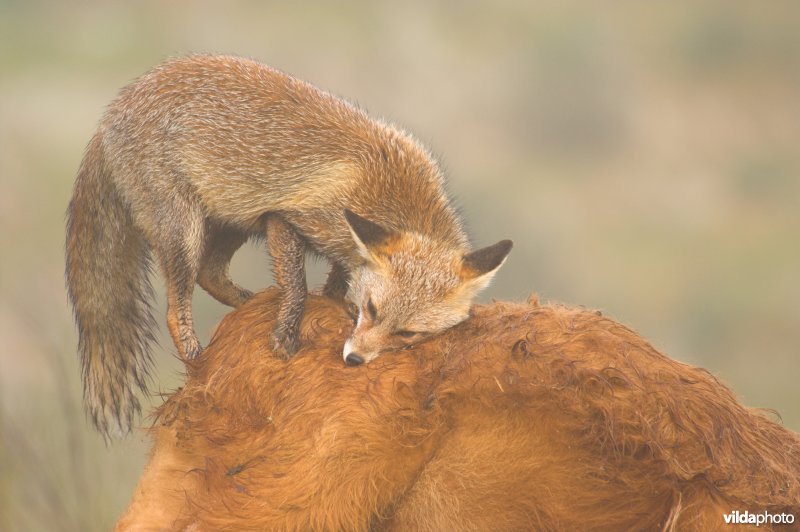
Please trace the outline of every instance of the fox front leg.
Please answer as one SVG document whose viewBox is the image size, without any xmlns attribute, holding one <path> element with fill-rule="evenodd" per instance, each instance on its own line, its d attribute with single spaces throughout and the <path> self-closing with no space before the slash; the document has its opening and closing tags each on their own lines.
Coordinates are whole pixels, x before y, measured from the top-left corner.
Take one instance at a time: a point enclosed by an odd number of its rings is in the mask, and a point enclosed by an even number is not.
<svg viewBox="0 0 800 532">
<path fill-rule="evenodd" d="M 267 218 L 266 235 L 269 252 L 271 256 L 274 278 L 282 293 L 277 321 L 271 334 L 270 343 L 276 355 L 286 359 L 292 356 L 299 346 L 299 328 L 304 308 L 307 292 L 305 269 L 305 242 L 295 229 L 279 216 L 272 215 Z"/>
<path fill-rule="evenodd" d="M 323 290 L 323 295 L 337 301 L 343 301 L 347 293 L 350 275 L 349 270 L 337 262 L 333 261 L 325 284 Z"/>
<path fill-rule="evenodd" d="M 346 298 L 349 286 L 350 273 L 349 270 L 337 262 L 333 262 L 325 284 L 323 290 L 323 295 L 332 299 L 343 305 L 351 318 L 355 321 L 358 315 L 358 307 L 351 301 Z"/>
</svg>

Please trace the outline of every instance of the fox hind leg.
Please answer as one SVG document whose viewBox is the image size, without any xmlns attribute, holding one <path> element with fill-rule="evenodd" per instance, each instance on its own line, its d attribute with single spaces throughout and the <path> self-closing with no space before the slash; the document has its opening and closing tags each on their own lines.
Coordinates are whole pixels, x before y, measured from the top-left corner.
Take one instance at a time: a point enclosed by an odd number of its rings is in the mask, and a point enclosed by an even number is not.
<svg viewBox="0 0 800 532">
<path fill-rule="evenodd" d="M 206 232 L 205 247 L 198 274 L 198 284 L 219 302 L 232 307 L 238 307 L 252 297 L 253 293 L 232 281 L 229 275 L 228 270 L 231 259 L 234 254 L 249 237 L 246 233 L 232 229 L 206 224 Z"/>
<path fill-rule="evenodd" d="M 147 225 L 151 228 L 149 240 L 152 244 L 165 280 L 168 300 L 167 309 L 167 323 L 170 334 L 181 356 L 185 359 L 192 359 L 198 357 L 202 349 L 194 330 L 191 305 L 194 286 L 197 280 L 200 261 L 203 252 L 205 236 L 204 216 L 198 206 L 175 196 L 168 207 L 171 211 L 171 223 L 167 224 L 159 223 Z"/>
<path fill-rule="evenodd" d="M 289 358 L 297 350 L 299 343 L 299 327 L 304 308 L 307 292 L 305 269 L 305 242 L 293 227 L 277 215 L 270 215 L 266 222 L 266 236 L 268 248 L 272 259 L 272 264 L 275 280 L 282 293 L 277 321 L 271 336 L 272 347 L 280 357 Z"/>
</svg>

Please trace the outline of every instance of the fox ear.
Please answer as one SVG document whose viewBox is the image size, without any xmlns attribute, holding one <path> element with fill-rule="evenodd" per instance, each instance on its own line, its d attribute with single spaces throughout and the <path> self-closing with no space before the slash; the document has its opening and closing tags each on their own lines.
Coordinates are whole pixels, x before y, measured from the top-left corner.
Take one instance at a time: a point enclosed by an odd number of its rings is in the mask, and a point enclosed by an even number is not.
<svg viewBox="0 0 800 532">
<path fill-rule="evenodd" d="M 481 290 L 489 284 L 497 271 L 505 261 L 513 245 L 512 240 L 503 240 L 493 245 L 473 251 L 463 256 L 461 270 L 461 277 L 467 287 L 471 288 L 473 293 Z"/>
<path fill-rule="evenodd" d="M 377 224 L 358 215 L 345 208 L 344 215 L 354 240 L 362 257 L 369 261 L 373 261 L 381 255 L 386 254 L 390 245 L 399 235 L 395 231 L 388 230 Z"/>
</svg>

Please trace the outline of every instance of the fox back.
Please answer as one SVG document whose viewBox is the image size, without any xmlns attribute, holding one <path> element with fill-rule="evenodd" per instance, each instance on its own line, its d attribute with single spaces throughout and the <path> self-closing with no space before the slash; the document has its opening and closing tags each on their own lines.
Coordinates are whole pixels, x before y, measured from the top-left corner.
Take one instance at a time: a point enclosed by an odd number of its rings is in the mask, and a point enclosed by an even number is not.
<svg viewBox="0 0 800 532">
<path fill-rule="evenodd" d="M 230 56 L 192 56 L 168 61 L 126 86 L 109 108 L 101 124 L 103 143 L 114 181 L 129 202 L 152 201 L 178 193 L 202 206 L 207 216 L 248 231 L 259 232 L 265 212 L 281 212 L 321 255 L 352 262 L 356 249 L 342 215 L 343 209 L 348 209 L 390 229 L 417 232 L 466 250 L 468 243 L 462 225 L 444 189 L 443 174 L 427 149 L 404 131 L 371 117 L 346 101 L 258 62 Z"/>
</svg>

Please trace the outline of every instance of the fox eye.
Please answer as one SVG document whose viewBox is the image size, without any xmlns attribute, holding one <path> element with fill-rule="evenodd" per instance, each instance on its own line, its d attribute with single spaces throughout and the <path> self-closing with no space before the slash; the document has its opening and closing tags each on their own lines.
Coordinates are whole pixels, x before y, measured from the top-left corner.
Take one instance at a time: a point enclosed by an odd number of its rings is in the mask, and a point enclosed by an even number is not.
<svg viewBox="0 0 800 532">
<path fill-rule="evenodd" d="M 377 310 L 371 298 L 370 298 L 367 303 L 367 311 L 369 314 L 371 319 L 374 320 L 377 318 Z"/>
<path fill-rule="evenodd" d="M 394 334 L 400 337 L 406 338 L 410 338 L 416 336 L 418 333 L 414 331 L 404 330 L 399 330 L 394 333 Z"/>
</svg>

